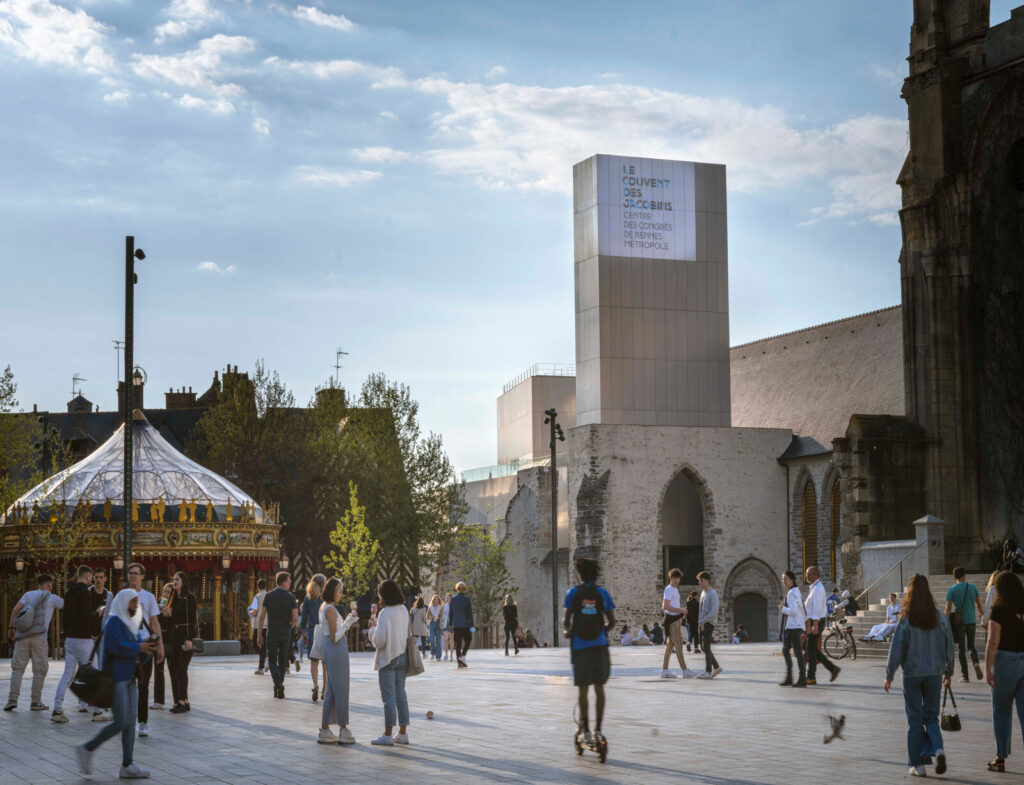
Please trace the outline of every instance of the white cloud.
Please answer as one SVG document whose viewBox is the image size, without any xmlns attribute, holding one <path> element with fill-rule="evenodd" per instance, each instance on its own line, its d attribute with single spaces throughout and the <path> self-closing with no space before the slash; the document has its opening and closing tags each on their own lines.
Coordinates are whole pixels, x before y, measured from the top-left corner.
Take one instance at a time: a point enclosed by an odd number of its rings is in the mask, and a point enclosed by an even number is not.
<svg viewBox="0 0 1024 785">
<path fill-rule="evenodd" d="M 270 134 L 269 122 L 264 117 L 256 116 L 253 120 L 253 128 L 256 133 L 265 136 Z"/>
<path fill-rule="evenodd" d="M 17 56 L 42 64 L 58 65 L 92 73 L 100 73 L 112 70 L 115 64 L 113 56 L 105 50 L 106 34 L 110 28 L 90 16 L 82 9 L 70 10 L 47 0 L 1 0 L 0 5 L 0 45 L 10 48 Z"/>
<path fill-rule="evenodd" d="M 222 275 L 235 274 L 239 269 L 234 265 L 229 265 L 223 268 L 213 261 L 202 261 L 197 266 L 197 270 L 201 272 L 207 272 Z"/>
<path fill-rule="evenodd" d="M 600 75 L 602 79 L 610 81 L 622 80 L 623 74 L 619 72 L 605 72 Z"/>
<path fill-rule="evenodd" d="M 223 60 L 224 56 L 248 53 L 255 48 L 255 41 L 246 37 L 219 34 L 199 42 L 196 48 L 176 55 L 134 55 L 133 71 L 143 79 L 167 81 L 180 86 L 207 92 L 219 100 L 207 103 L 204 107 L 221 114 L 232 111 L 234 106 L 230 99 L 241 95 L 244 91 L 239 85 L 226 81 L 231 69 Z M 190 108 L 198 107 L 202 99 L 186 94 L 177 100 L 181 105 Z"/>
<path fill-rule="evenodd" d="M 216 98 L 206 99 L 186 93 L 177 99 L 178 106 L 188 109 L 199 109 L 207 111 L 213 114 L 218 114 L 222 115 L 232 113 L 235 108 L 231 102 L 223 98 Z"/>
<path fill-rule="evenodd" d="M 373 182 L 382 176 L 381 172 L 368 170 L 344 171 L 330 170 L 312 166 L 300 166 L 293 170 L 292 179 L 297 184 L 315 187 L 337 187 L 341 188 L 357 186 Z"/>
<path fill-rule="evenodd" d="M 491 79 L 500 78 L 506 74 L 506 68 L 500 65 L 496 65 L 490 69 L 486 73 L 486 78 Z"/>
<path fill-rule="evenodd" d="M 291 13 L 294 17 L 300 20 L 306 21 L 318 26 L 328 27 L 347 32 L 352 30 L 355 26 L 353 22 L 343 15 L 334 15 L 326 13 L 314 7 L 300 5 Z"/>
<path fill-rule="evenodd" d="M 128 102 L 132 96 L 131 92 L 124 90 L 118 90 L 103 96 L 104 102 L 124 104 Z"/>
<path fill-rule="evenodd" d="M 387 147 L 365 147 L 367 148 L 355 149 L 351 151 L 352 156 L 358 160 L 368 162 L 383 164 L 393 164 L 402 162 L 410 158 L 410 153 Z"/>
<path fill-rule="evenodd" d="M 364 78 L 370 81 L 372 87 L 379 88 L 388 87 L 393 88 L 409 86 L 399 67 L 381 67 L 351 60 L 311 61 L 287 61 L 274 56 L 265 60 L 264 64 L 277 70 L 320 79 L 347 78 Z"/>
<path fill-rule="evenodd" d="M 898 64 L 892 68 L 881 66 L 876 64 L 872 68 L 872 75 L 877 79 L 892 87 L 898 88 L 902 87 L 903 82 L 907 74 L 907 68 L 905 64 Z"/>
<path fill-rule="evenodd" d="M 379 113 L 379 117 L 386 119 L 394 120 L 398 119 L 398 115 L 390 111 L 384 110 Z"/>
<path fill-rule="evenodd" d="M 163 42 L 166 38 L 182 36 L 202 29 L 210 22 L 220 18 L 220 14 L 211 7 L 209 0 L 173 0 L 167 11 L 167 16 L 171 19 L 155 29 L 155 39 L 157 43 Z"/>
</svg>

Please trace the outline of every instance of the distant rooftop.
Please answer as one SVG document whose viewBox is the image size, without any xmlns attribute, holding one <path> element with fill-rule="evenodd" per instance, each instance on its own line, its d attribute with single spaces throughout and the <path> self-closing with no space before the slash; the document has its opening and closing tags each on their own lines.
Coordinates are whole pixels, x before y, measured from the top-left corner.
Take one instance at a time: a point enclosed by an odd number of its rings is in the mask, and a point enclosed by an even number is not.
<svg viewBox="0 0 1024 785">
<path fill-rule="evenodd" d="M 515 387 L 534 376 L 561 376 L 574 377 L 576 372 L 575 364 L 536 363 L 520 374 L 508 382 L 503 387 L 503 394 L 508 392 Z"/>
</svg>

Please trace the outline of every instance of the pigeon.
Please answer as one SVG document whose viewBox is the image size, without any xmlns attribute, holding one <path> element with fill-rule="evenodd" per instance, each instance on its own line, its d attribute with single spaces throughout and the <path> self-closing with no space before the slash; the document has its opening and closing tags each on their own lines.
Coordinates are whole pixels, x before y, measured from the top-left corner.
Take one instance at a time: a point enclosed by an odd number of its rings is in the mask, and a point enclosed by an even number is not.
<svg viewBox="0 0 1024 785">
<path fill-rule="evenodd" d="M 823 743 L 828 744 L 835 739 L 845 740 L 842 734 L 845 724 L 845 714 L 837 718 L 827 714 L 830 728 L 830 733 L 824 736 Z"/>
</svg>

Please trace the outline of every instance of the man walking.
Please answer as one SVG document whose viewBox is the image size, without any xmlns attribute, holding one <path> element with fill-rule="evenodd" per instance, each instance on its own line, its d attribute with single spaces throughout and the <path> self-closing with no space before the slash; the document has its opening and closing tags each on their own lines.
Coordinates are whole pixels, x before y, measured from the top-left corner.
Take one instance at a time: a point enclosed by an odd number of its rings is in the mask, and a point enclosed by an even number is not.
<svg viewBox="0 0 1024 785">
<path fill-rule="evenodd" d="M 262 628 L 258 625 L 266 593 L 266 579 L 260 578 L 257 582 L 257 592 L 249 608 L 252 626 L 252 639 L 254 647 L 259 657 L 258 667 L 254 673 L 258 675 L 265 675 L 266 654 L 265 639 L 267 630 L 265 624 Z M 259 633 L 262 629 L 264 637 L 264 643 L 259 642 Z"/>
<path fill-rule="evenodd" d="M 806 621 L 807 685 L 816 685 L 816 666 L 819 661 L 831 674 L 830 681 L 834 681 L 838 676 L 841 669 L 832 662 L 824 651 L 820 650 L 821 633 L 827 616 L 826 597 L 824 588 L 820 580 L 820 574 L 816 566 L 811 566 L 806 569 L 806 580 L 810 587 L 805 604 Z"/>
<path fill-rule="evenodd" d="M 57 686 L 51 720 L 56 723 L 67 723 L 68 719 L 63 710 L 63 704 L 66 693 L 80 665 L 89 663 L 95 639 L 93 635 L 95 614 L 91 611 L 90 598 L 93 575 L 92 568 L 87 565 L 81 565 L 78 569 L 76 581 L 69 586 L 64 598 L 65 665 L 63 674 Z M 88 711 L 86 704 L 80 700 L 79 707 L 82 712 Z"/>
<path fill-rule="evenodd" d="M 975 645 L 976 628 L 978 615 L 984 615 L 984 608 L 977 588 L 966 580 L 966 570 L 958 565 L 953 572 L 955 582 L 946 593 L 945 613 L 950 622 L 952 631 L 959 651 L 959 660 L 962 673 L 961 683 L 969 682 L 966 653 L 969 649 L 977 680 L 983 680 L 983 674 L 979 664 L 979 657 Z"/>
<path fill-rule="evenodd" d="M 705 657 L 705 672 L 699 675 L 697 678 L 712 679 L 721 673 L 722 669 L 719 665 L 711 650 L 712 639 L 719 608 L 719 598 L 716 590 L 711 587 L 711 574 L 707 571 L 701 571 L 698 575 L 698 579 L 701 590 L 699 605 L 698 625 L 701 643 Z"/>
<path fill-rule="evenodd" d="M 806 615 L 799 589 L 796 585 L 795 574 L 787 569 L 781 576 L 786 595 L 785 603 L 778 606 L 785 619 L 783 634 L 783 654 L 786 665 L 786 676 L 779 686 L 807 687 L 806 670 L 801 641 L 806 625 Z M 796 656 L 798 674 L 798 680 L 794 683 L 792 679 L 792 659 L 791 652 Z"/>
<path fill-rule="evenodd" d="M 92 588 L 88 593 L 91 618 L 91 636 L 94 642 L 101 634 L 103 627 L 112 607 L 113 594 L 105 588 L 107 577 L 105 569 L 99 568 L 94 571 Z M 94 707 L 92 717 L 93 721 L 101 722 L 114 720 L 110 709 L 105 710 Z M 100 668 L 100 655 L 103 649 L 101 645 L 91 664 L 95 667 Z"/>
<path fill-rule="evenodd" d="M 687 669 L 683 653 L 682 630 L 683 617 L 687 613 L 682 607 L 678 587 L 682 577 L 682 571 L 676 567 L 669 571 L 669 583 L 665 588 L 663 594 L 663 601 L 665 640 L 661 678 L 667 679 L 676 677 L 669 670 L 672 653 L 674 649 L 683 676 L 688 678 L 697 674 Z"/>
<path fill-rule="evenodd" d="M 47 634 L 54 610 L 64 607 L 63 599 L 52 594 L 52 576 L 43 573 L 37 577 L 37 589 L 25 593 L 12 611 L 9 621 L 8 637 L 16 642 L 11 662 L 11 675 L 9 699 L 3 710 L 12 711 L 17 707 L 23 676 L 29 662 L 32 663 L 33 675 L 30 710 L 35 711 L 46 711 L 49 707 L 42 703 L 42 689 L 48 669 Z M 16 620 L 22 610 L 26 611 L 16 625 Z"/>
<path fill-rule="evenodd" d="M 290 590 L 291 578 L 289 572 L 281 571 L 276 575 L 276 588 L 266 594 L 257 620 L 258 634 L 258 645 L 262 648 L 264 640 L 264 627 L 267 631 L 266 644 L 266 654 L 274 688 L 274 697 L 281 699 L 285 698 L 284 676 L 288 669 L 288 658 L 291 641 L 291 631 L 299 624 L 299 613 L 298 602 Z"/>
<path fill-rule="evenodd" d="M 455 585 L 456 595 L 450 600 L 450 622 L 453 632 L 456 654 L 456 658 L 459 668 L 467 668 L 466 656 L 472 640 L 473 616 L 471 599 L 466 595 L 467 585 L 461 581 Z"/>
<path fill-rule="evenodd" d="M 161 630 L 159 605 L 154 595 L 141 586 L 146 571 L 142 564 L 134 562 L 127 567 L 127 575 L 129 587 L 137 592 L 139 607 L 142 612 L 144 623 L 148 625 L 150 636 L 157 637 L 156 662 L 162 662 L 165 656 L 165 650 Z M 143 737 L 148 736 L 149 686 L 153 674 L 154 658 L 147 658 L 137 668 L 138 710 L 138 736 Z"/>
</svg>

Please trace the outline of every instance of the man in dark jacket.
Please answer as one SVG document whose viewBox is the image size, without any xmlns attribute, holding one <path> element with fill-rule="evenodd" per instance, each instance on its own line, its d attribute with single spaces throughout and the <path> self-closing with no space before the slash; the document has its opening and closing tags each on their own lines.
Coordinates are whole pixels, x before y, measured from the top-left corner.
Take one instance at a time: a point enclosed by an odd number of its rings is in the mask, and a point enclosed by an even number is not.
<svg viewBox="0 0 1024 785">
<path fill-rule="evenodd" d="M 62 708 L 64 697 L 79 666 L 89 663 L 95 641 L 93 617 L 90 600 L 90 590 L 93 580 L 93 569 L 87 565 L 81 565 L 78 570 L 76 582 L 70 584 L 64 597 L 65 664 L 64 671 L 56 689 L 51 721 L 59 723 L 69 722 Z M 88 706 L 79 700 L 79 711 L 88 712 Z"/>
<path fill-rule="evenodd" d="M 456 595 L 450 600 L 450 623 L 453 631 L 458 667 L 463 668 L 467 667 L 465 658 L 471 643 L 473 623 L 472 604 L 470 598 L 466 595 L 467 587 L 465 583 L 460 581 L 456 585 Z"/>
</svg>

